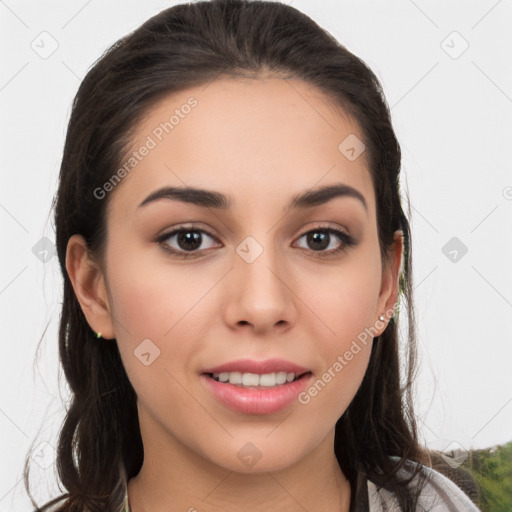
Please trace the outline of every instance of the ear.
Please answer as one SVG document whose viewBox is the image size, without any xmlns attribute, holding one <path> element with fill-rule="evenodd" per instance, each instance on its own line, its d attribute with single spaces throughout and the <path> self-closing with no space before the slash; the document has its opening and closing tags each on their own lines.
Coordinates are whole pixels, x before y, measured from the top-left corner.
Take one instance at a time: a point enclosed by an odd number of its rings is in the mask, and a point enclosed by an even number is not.
<svg viewBox="0 0 512 512">
<path fill-rule="evenodd" d="M 400 277 L 402 269 L 404 254 L 403 231 L 398 229 L 394 234 L 394 239 L 391 247 L 389 251 L 389 256 L 384 265 L 382 277 L 381 288 L 378 301 L 378 307 L 377 316 L 383 315 L 385 319 L 383 323 L 386 325 L 380 330 L 380 335 L 385 329 L 395 310 L 396 304 L 398 300 Z"/>
<path fill-rule="evenodd" d="M 111 308 L 107 292 L 104 275 L 100 268 L 90 257 L 87 244 L 82 236 L 75 234 L 68 241 L 66 255 L 66 269 L 79 303 L 89 325 L 93 331 L 100 332 L 103 338 L 108 339 L 116 338 L 111 314 Z"/>
</svg>

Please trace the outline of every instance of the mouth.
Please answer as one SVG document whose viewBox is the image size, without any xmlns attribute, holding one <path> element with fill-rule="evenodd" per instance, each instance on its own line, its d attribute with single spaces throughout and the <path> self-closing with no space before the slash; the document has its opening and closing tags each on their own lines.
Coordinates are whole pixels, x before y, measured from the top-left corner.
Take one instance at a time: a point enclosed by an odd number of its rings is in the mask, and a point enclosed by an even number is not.
<svg viewBox="0 0 512 512">
<path fill-rule="evenodd" d="M 204 372 L 200 374 L 200 379 L 206 390 L 218 403 L 238 413 L 256 415 L 264 415 L 276 413 L 297 403 L 297 399 L 300 393 L 304 391 L 310 383 L 313 376 L 312 371 L 305 371 L 301 373 L 279 371 L 270 373 L 255 373 L 231 371 L 224 372 Z"/>
<path fill-rule="evenodd" d="M 301 379 L 309 377 L 312 373 L 309 371 L 298 374 L 294 372 L 275 372 L 262 374 L 245 372 L 238 372 L 205 373 L 202 374 L 217 382 L 242 388 L 253 389 L 270 389 L 283 386 L 297 381 Z"/>
</svg>

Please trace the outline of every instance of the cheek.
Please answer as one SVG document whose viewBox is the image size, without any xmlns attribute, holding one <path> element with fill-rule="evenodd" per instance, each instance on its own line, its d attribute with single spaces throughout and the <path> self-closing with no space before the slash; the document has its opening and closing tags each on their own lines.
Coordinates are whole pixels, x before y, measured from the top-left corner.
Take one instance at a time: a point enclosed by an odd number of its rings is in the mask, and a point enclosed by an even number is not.
<svg viewBox="0 0 512 512">
<path fill-rule="evenodd" d="M 160 255 L 153 253 L 149 258 L 140 252 L 137 258 L 111 256 L 116 263 L 109 271 L 109 286 L 112 297 L 112 315 L 114 319 L 118 345 L 125 368 L 134 388 L 141 397 L 148 395 L 152 402 L 170 393 L 176 386 L 173 376 L 182 383 L 191 378 L 189 363 L 202 350 L 209 316 L 205 310 L 211 303 L 207 295 L 212 286 L 212 275 L 199 275 L 191 268 L 171 269 Z M 161 386 L 161 393 L 155 392 Z"/>
<path fill-rule="evenodd" d="M 351 341 L 367 328 L 373 325 L 377 319 L 376 311 L 380 288 L 380 259 L 369 253 L 359 252 L 357 258 L 353 257 L 334 271 L 322 276 L 315 276 L 308 285 L 308 289 L 317 289 L 319 293 L 310 295 L 313 305 L 311 309 L 318 312 L 324 324 L 323 334 L 321 339 L 326 340 L 324 346 L 331 358 L 339 353 L 343 353 L 350 345 Z"/>
<path fill-rule="evenodd" d="M 116 328 L 120 335 L 128 335 L 134 342 L 146 338 L 169 339 L 183 321 L 190 323 L 190 318 L 194 318 L 194 309 L 211 286 L 211 275 L 198 276 L 191 267 L 166 265 L 165 255 L 159 254 L 157 250 L 132 252 L 126 249 L 127 256 L 112 260 L 117 262 L 109 272 L 109 280 L 113 301 L 112 309 L 114 317 L 122 326 Z M 127 254 L 138 254 L 139 257 L 131 257 Z"/>
<path fill-rule="evenodd" d="M 373 305 L 371 298 L 367 295 L 354 291 L 350 301 L 338 300 L 336 306 L 324 311 L 328 312 L 326 319 L 335 334 L 324 334 L 315 338 L 319 341 L 315 348 L 316 354 L 320 363 L 310 384 L 303 394 L 298 397 L 300 403 L 311 412 L 312 417 L 321 418 L 323 424 L 333 424 L 340 418 L 347 408 L 355 395 L 362 381 L 368 366 L 373 340 L 372 333 L 368 331 L 369 319 L 368 311 L 372 309 Z"/>
<path fill-rule="evenodd" d="M 371 351 L 371 340 L 366 344 L 352 344 L 346 350 L 337 355 L 335 360 L 324 368 L 323 372 L 316 377 L 302 395 L 298 397 L 305 411 L 311 410 L 311 416 L 316 417 L 316 422 L 321 417 L 321 424 L 334 425 L 347 409 L 359 389 L 367 368 Z"/>
<path fill-rule="evenodd" d="M 321 362 L 317 374 L 303 397 L 298 399 L 306 408 L 310 406 L 327 422 L 335 422 L 344 412 L 357 392 L 366 371 L 370 357 L 373 338 L 370 329 L 377 320 L 376 307 L 380 289 L 380 259 L 373 257 L 366 258 L 362 253 L 361 257 L 340 268 L 337 272 L 316 280 L 316 287 L 321 293 L 309 295 L 314 304 L 311 309 L 318 312 L 322 322 L 316 322 L 315 335 L 317 342 L 315 349 Z"/>
</svg>

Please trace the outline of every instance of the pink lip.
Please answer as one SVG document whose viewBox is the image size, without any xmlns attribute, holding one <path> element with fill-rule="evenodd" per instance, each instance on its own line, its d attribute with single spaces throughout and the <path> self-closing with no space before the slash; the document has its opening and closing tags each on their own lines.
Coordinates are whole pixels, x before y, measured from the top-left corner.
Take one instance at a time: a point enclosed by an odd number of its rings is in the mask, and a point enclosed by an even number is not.
<svg viewBox="0 0 512 512">
<path fill-rule="evenodd" d="M 241 359 L 223 364 L 219 366 L 209 368 L 202 371 L 201 373 L 211 373 L 234 372 L 264 374 L 279 372 L 295 373 L 297 376 L 309 371 L 308 369 L 297 365 L 288 361 L 275 358 L 261 361 L 246 359 Z"/>
<path fill-rule="evenodd" d="M 310 372 L 295 381 L 271 388 L 261 388 L 259 387 L 245 388 L 226 383 L 222 383 L 217 381 L 205 374 L 200 375 L 200 379 L 206 387 L 220 403 L 235 411 L 247 414 L 269 414 L 277 412 L 286 407 L 295 401 L 300 393 L 305 390 L 313 375 Z M 219 373 L 211 371 L 207 373 Z M 212 370 L 217 370 L 217 368 L 212 368 Z"/>
</svg>

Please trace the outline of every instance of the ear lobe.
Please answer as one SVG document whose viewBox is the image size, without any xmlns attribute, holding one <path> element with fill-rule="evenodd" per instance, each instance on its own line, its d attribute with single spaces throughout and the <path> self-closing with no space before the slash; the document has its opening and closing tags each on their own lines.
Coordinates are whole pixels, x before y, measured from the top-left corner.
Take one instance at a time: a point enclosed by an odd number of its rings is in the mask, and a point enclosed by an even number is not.
<svg viewBox="0 0 512 512">
<path fill-rule="evenodd" d="M 78 301 L 90 327 L 96 332 L 101 332 L 103 338 L 108 339 L 116 338 L 110 310 L 110 304 L 107 292 L 103 273 L 97 264 L 91 259 L 86 242 L 82 236 L 75 234 L 68 241 L 66 255 L 66 269 Z"/>
</svg>

